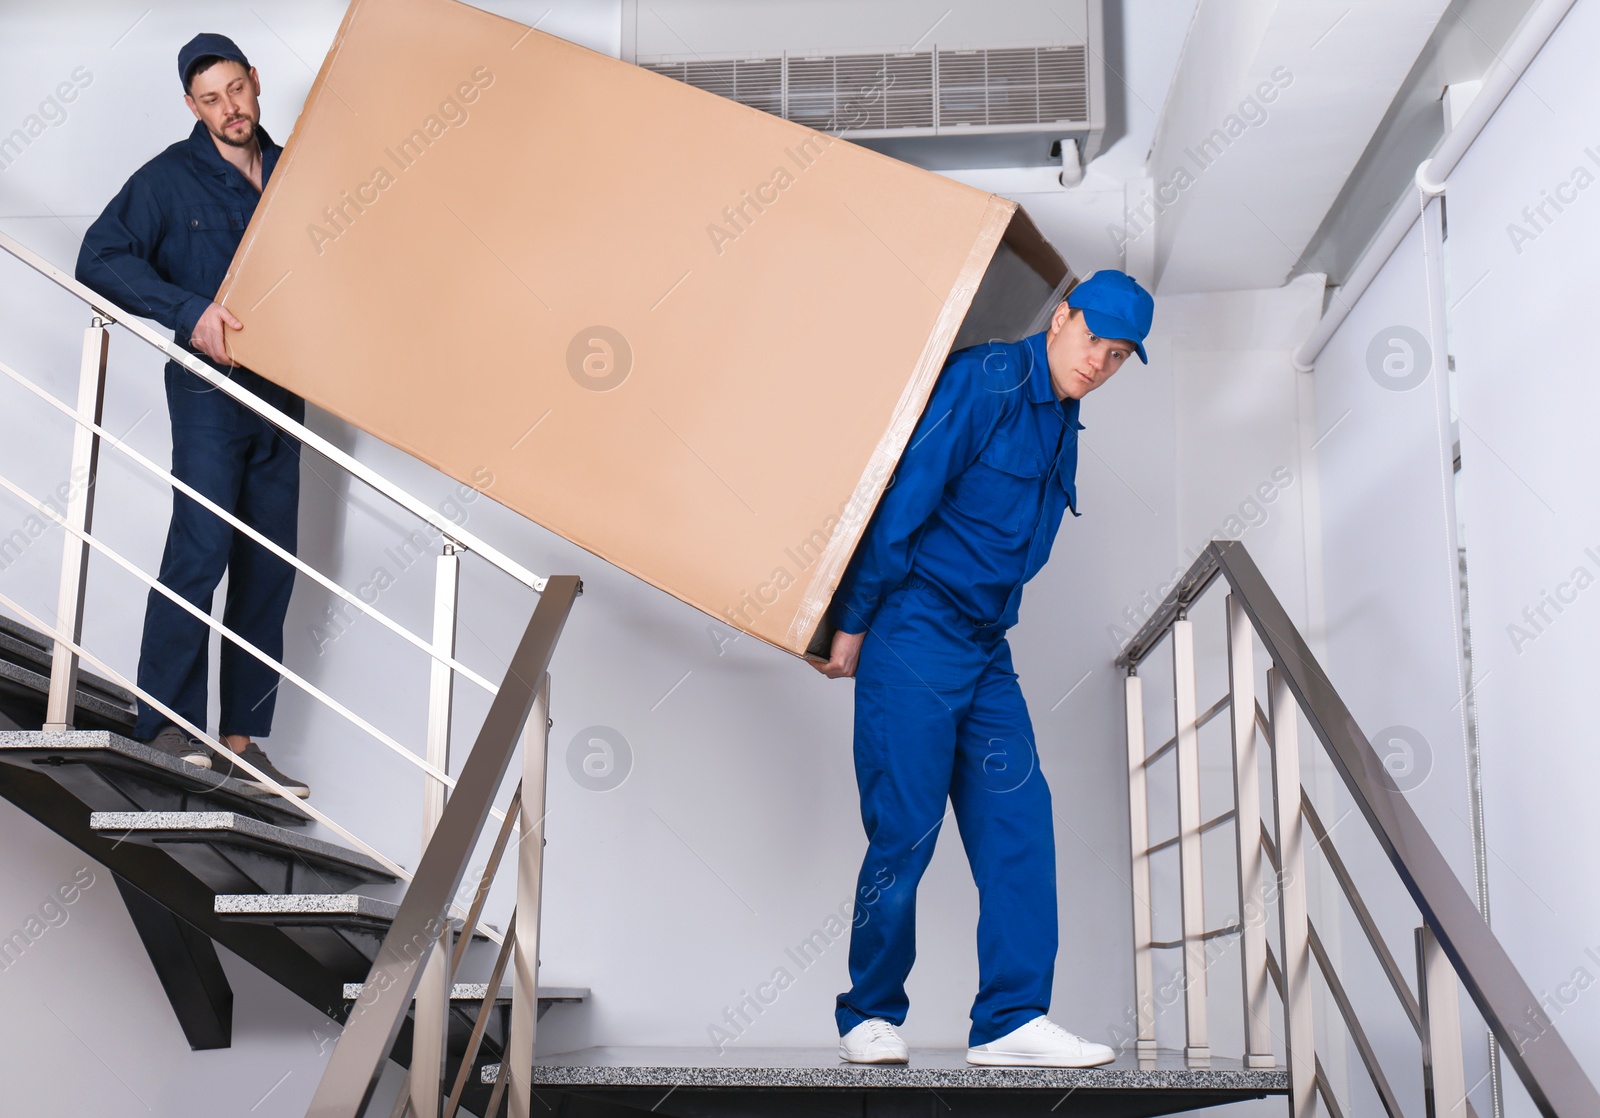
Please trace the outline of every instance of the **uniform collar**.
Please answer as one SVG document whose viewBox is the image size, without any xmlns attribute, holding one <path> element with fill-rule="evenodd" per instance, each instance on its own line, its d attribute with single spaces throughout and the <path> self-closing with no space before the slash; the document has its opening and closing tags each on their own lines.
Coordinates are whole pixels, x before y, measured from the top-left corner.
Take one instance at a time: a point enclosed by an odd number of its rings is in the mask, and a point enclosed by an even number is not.
<svg viewBox="0 0 1600 1118">
<path fill-rule="evenodd" d="M 1023 350 L 1023 359 L 1027 369 L 1026 393 L 1030 403 L 1043 404 L 1060 402 L 1066 404 L 1070 401 L 1059 401 L 1050 377 L 1047 347 L 1047 333 L 1041 332 L 1024 339 L 1020 344 Z"/>
<path fill-rule="evenodd" d="M 1067 419 L 1076 421 L 1082 400 L 1057 397 L 1050 375 L 1047 347 L 1047 333 L 1041 332 L 1024 339 L 1020 344 L 1023 350 L 1023 358 L 1028 370 L 1025 392 L 1030 403 L 1042 405 L 1058 405 Z"/>
<path fill-rule="evenodd" d="M 231 174 L 239 175 L 237 169 L 222 157 L 209 131 L 203 121 L 196 120 L 188 141 L 191 156 L 200 169 L 224 179 Z M 263 127 L 257 124 L 256 134 L 262 157 L 263 185 L 269 177 L 276 162 L 280 148 L 271 138 Z"/>
</svg>

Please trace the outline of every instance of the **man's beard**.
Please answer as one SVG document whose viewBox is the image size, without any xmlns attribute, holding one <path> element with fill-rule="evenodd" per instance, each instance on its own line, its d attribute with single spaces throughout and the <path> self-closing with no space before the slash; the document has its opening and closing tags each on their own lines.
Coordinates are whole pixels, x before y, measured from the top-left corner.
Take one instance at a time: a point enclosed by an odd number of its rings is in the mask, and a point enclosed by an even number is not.
<svg viewBox="0 0 1600 1118">
<path fill-rule="evenodd" d="M 211 130 L 214 137 L 221 142 L 236 147 L 248 147 L 256 140 L 256 124 L 247 117 L 239 117 L 224 123 L 221 131 Z M 248 126 L 238 138 L 228 133 L 228 126 L 242 120 Z"/>
</svg>

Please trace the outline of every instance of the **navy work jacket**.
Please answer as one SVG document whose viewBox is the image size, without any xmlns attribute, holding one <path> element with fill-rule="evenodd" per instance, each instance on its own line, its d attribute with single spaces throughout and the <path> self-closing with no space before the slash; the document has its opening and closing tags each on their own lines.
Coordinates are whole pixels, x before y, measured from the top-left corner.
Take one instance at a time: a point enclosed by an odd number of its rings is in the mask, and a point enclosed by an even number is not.
<svg viewBox="0 0 1600 1118">
<path fill-rule="evenodd" d="M 221 156 L 203 122 L 197 121 L 189 137 L 170 146 L 136 171 L 85 234 L 75 270 L 78 280 L 128 310 L 174 330 L 177 343 L 187 346 L 199 317 L 214 300 L 261 195 L 246 177 Z M 263 188 L 271 176 L 282 149 L 258 126 L 255 133 L 261 150 Z"/>
<path fill-rule="evenodd" d="M 1079 400 L 1058 399 L 1051 384 L 1044 332 L 1015 343 L 992 343 L 962 349 L 949 357 L 916 429 L 833 598 L 833 622 L 846 633 L 865 632 L 884 597 L 913 574 L 928 582 L 975 625 L 1008 628 L 1016 622 L 1023 585 L 1044 566 L 1067 507 L 1074 510 Z"/>
</svg>

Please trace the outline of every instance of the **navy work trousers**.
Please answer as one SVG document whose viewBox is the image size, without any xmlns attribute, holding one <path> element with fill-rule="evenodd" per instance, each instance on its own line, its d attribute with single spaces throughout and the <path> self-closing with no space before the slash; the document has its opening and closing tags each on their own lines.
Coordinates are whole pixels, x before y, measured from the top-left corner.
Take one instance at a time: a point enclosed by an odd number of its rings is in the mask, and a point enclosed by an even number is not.
<svg viewBox="0 0 1600 1118">
<path fill-rule="evenodd" d="M 852 990 L 838 997 L 836 1019 L 840 1035 L 872 1016 L 903 1024 L 909 1004 L 904 985 L 915 959 L 916 889 L 933 851 L 949 799 L 979 893 L 978 952 L 980 985 L 973 1008 L 969 1044 L 985 1044 L 1048 1012 L 1058 940 L 1054 835 L 1050 793 L 1038 763 L 1031 724 L 1002 629 L 973 626 L 923 580 L 913 576 L 885 598 L 863 643 L 856 675 L 854 757 L 868 848 L 859 874 L 849 959 Z"/>
<path fill-rule="evenodd" d="M 300 444 L 183 367 L 169 363 L 165 375 L 172 434 L 172 474 L 286 550 L 296 552 Z M 226 570 L 229 576 L 222 623 L 269 655 L 282 660 L 283 628 L 295 569 L 177 490 L 158 580 L 204 613 L 211 612 L 213 593 Z M 153 588 L 148 597 L 137 677 L 139 686 L 200 728 L 206 728 L 209 627 Z M 220 658 L 220 733 L 264 737 L 270 732 L 279 677 L 276 671 L 224 638 Z M 234 369 L 229 377 L 299 421 L 304 417 L 304 400 L 247 370 Z M 141 700 L 134 735 L 149 741 L 170 719 Z"/>
</svg>

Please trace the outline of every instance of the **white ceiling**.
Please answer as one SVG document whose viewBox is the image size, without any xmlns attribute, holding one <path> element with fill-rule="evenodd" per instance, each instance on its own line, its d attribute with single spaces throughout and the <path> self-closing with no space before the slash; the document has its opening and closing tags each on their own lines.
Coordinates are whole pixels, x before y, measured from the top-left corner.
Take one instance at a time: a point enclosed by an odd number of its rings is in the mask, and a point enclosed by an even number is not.
<svg viewBox="0 0 1600 1118">
<path fill-rule="evenodd" d="M 1263 3 L 1258 0 L 1202 0 L 1167 96 L 1149 165 L 1160 201 L 1173 200 L 1157 217 L 1155 266 L 1160 291 L 1170 293 L 1277 287 L 1287 279 L 1361 155 L 1447 5 L 1447 0 L 1299 0 L 1290 3 Z M 1206 138 L 1231 126 L 1235 136 L 1202 150 Z M 1264 84 L 1273 100 L 1258 95 Z"/>
<path fill-rule="evenodd" d="M 1108 57 L 1108 83 L 1118 84 L 1126 105 L 1126 132 L 1090 166 L 1081 186 L 1063 190 L 1049 171 L 1024 168 L 945 172 L 964 182 L 1020 200 L 1081 275 L 1102 267 L 1121 267 L 1152 281 L 1162 294 L 1277 288 L 1289 279 L 1446 9 L 1448 0 L 1293 0 L 1126 0 L 1121 57 Z M 1214 157 L 1189 157 L 1216 129 L 1228 129 L 1232 114 L 1239 135 Z M 1165 202 L 1148 232 L 1136 211 L 1147 181 Z M 1271 104 L 1257 92 L 1262 82 L 1274 83 Z"/>
<path fill-rule="evenodd" d="M 1102 267 L 1122 267 L 1151 281 L 1163 294 L 1279 287 L 1292 274 L 1447 7 L 1448 0 L 1119 0 L 1107 0 L 1107 25 L 1121 24 L 1120 42 L 1106 41 L 1107 84 L 1123 103 L 1122 126 L 1076 188 L 1063 188 L 1047 168 L 998 168 L 942 172 L 1022 202 L 1081 275 Z M 820 0 L 793 0 L 775 5 L 739 8 L 740 35 L 749 36 L 779 10 L 810 9 L 821 15 Z M 939 2 L 928 7 L 931 18 L 950 12 L 940 31 L 959 18 L 970 38 L 975 5 Z M 1213 158 L 1190 156 L 1214 131 L 1232 126 L 1237 135 Z M 1150 231 L 1133 211 L 1152 187 L 1164 202 Z M 692 8 L 715 0 L 641 0 L 641 9 L 668 4 Z M 1016 0 L 987 0 L 990 10 L 1049 7 Z M 894 12 L 909 27 L 911 2 L 898 0 Z M 805 37 L 807 47 L 830 33 L 817 29 Z M 1262 82 L 1273 83 L 1270 104 L 1259 93 Z"/>
</svg>

